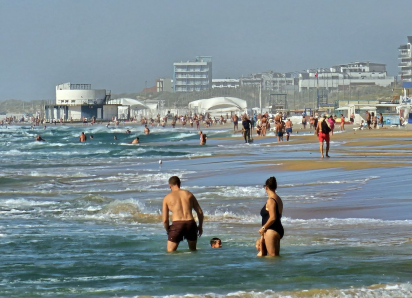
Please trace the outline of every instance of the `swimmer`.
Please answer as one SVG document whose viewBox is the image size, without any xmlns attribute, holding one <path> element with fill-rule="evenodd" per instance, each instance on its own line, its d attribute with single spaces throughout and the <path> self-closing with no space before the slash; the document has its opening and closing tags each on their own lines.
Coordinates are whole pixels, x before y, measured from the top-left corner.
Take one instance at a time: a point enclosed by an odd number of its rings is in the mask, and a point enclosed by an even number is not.
<svg viewBox="0 0 412 298">
<path fill-rule="evenodd" d="M 139 138 L 137 137 L 130 143 L 133 144 L 139 144 Z"/>
<path fill-rule="evenodd" d="M 130 134 L 131 132 L 128 128 L 126 131 L 126 134 Z"/>
<path fill-rule="evenodd" d="M 217 238 L 212 238 L 210 241 L 211 248 L 221 248 L 222 246 L 222 244 L 221 239 Z"/>
<path fill-rule="evenodd" d="M 90 135 L 90 139 L 93 139 L 93 135 Z"/>
<path fill-rule="evenodd" d="M 203 134 L 202 131 L 199 131 L 200 139 L 200 145 L 206 145 L 206 142 L 207 138 L 206 134 Z"/>
<path fill-rule="evenodd" d="M 37 135 L 36 140 L 37 141 L 45 141 L 43 138 L 42 139 L 40 135 Z"/>
<path fill-rule="evenodd" d="M 115 134 L 114 136 L 114 140 L 117 140 L 117 136 Z"/>
<path fill-rule="evenodd" d="M 87 138 L 87 136 L 83 133 L 85 132 L 82 132 L 79 138 L 79 141 L 82 142 L 86 142 Z"/>
<path fill-rule="evenodd" d="M 148 125 L 145 125 L 144 132 L 147 136 L 148 135 L 150 134 L 150 129 L 146 126 Z"/>
</svg>

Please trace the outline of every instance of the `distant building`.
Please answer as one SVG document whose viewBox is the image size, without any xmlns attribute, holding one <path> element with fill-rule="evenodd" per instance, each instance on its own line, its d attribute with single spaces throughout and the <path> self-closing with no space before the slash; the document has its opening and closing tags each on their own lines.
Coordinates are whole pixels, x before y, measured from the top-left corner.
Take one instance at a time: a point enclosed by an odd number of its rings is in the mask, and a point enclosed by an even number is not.
<svg viewBox="0 0 412 298">
<path fill-rule="evenodd" d="M 78 105 L 89 104 L 103 104 L 110 96 L 110 91 L 108 92 L 104 89 L 91 89 L 91 84 L 78 84 L 64 83 L 56 86 L 56 104 Z"/>
<path fill-rule="evenodd" d="M 158 78 L 160 79 L 156 79 L 156 92 L 173 92 L 173 80 L 170 78 Z"/>
<path fill-rule="evenodd" d="M 240 80 L 238 79 L 213 79 L 212 82 L 212 88 L 238 88 L 240 85 Z"/>
<path fill-rule="evenodd" d="M 412 45 L 411 47 L 412 41 L 412 36 L 408 36 L 407 39 L 408 39 L 408 43 L 399 47 L 400 54 L 398 56 L 401 61 L 399 64 L 400 69 L 400 75 L 402 80 L 408 82 L 412 82 Z"/>
<path fill-rule="evenodd" d="M 293 73 L 278 73 L 271 71 L 267 72 L 252 74 L 246 77 L 240 77 L 240 86 L 257 85 L 262 84 L 262 90 L 268 90 L 273 91 L 284 92 L 287 90 L 293 89 L 295 84 L 297 86 L 297 81 L 295 78 Z"/>
<path fill-rule="evenodd" d="M 305 72 L 299 73 L 299 91 L 317 88 L 331 90 L 344 89 L 355 86 L 380 86 L 385 87 L 391 85 L 395 79 L 393 76 L 387 76 L 386 65 L 379 63 L 372 63 L 368 61 L 366 62 L 354 62 L 347 64 L 335 65 L 328 69 L 320 68 L 322 69 L 309 69 Z"/>
<path fill-rule="evenodd" d="M 110 119 L 113 117 L 117 117 L 118 113 L 118 105 L 107 105 L 106 102 L 110 99 L 111 95 L 110 90 L 102 89 L 92 89 L 90 84 L 80 84 L 64 83 L 56 86 L 56 99 L 54 104 L 45 105 L 45 118 L 51 120 L 57 120 L 62 119 L 65 121 L 72 119 L 76 121 L 82 120 L 83 118 Z"/>
<path fill-rule="evenodd" d="M 189 92 L 206 90 L 212 87 L 212 56 L 197 56 L 195 61 L 177 62 L 173 64 L 173 92 Z"/>
</svg>

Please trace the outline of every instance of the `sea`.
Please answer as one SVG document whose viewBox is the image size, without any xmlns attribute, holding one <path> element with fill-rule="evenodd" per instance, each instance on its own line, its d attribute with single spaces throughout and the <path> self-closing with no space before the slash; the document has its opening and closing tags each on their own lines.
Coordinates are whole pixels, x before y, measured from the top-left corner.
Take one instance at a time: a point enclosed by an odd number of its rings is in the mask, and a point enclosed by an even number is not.
<svg viewBox="0 0 412 298">
<path fill-rule="evenodd" d="M 302 164 L 319 158 L 317 141 L 307 144 L 296 142 L 298 136 L 292 136 L 291 142 L 276 146 L 273 133 L 248 145 L 228 128 L 214 126 L 206 131 L 208 138 L 206 146 L 199 146 L 199 135 L 194 128 L 152 128 L 150 135 L 144 135 L 142 126 L 86 126 L 52 125 L 35 127 L 16 125 L 0 127 L 0 297 L 288 297 L 412 297 L 412 196 L 410 190 L 412 175 L 409 167 L 392 167 L 351 170 L 340 168 L 292 171 L 282 170 L 282 163 L 291 160 L 300 160 Z M 168 178 L 174 175 L 181 177 L 183 187 L 195 195 L 205 214 L 204 230 L 196 252 L 189 252 L 186 242 L 181 242 L 176 253 L 166 253 L 167 236 L 161 221 L 162 200 L 169 191 Z M 258 258 L 255 243 L 262 222 L 259 213 L 267 198 L 262 184 L 271 176 L 275 176 L 278 183 L 278 194 L 284 202 L 283 222 L 286 234 L 281 241 L 280 258 Z M 344 143 L 332 139 L 331 148 L 332 159 L 347 160 L 356 158 L 364 160 L 362 156 L 353 157 L 332 153 Z M 367 158 L 371 163 L 385 163 L 405 160 L 400 156 L 387 160 L 378 155 Z M 220 249 L 211 249 L 209 242 L 212 237 L 220 237 L 224 246 Z M 89 137 L 86 143 L 79 143 L 79 136 L 82 131 Z M 137 136 L 141 139 L 139 145 L 128 144 Z M 36 142 L 35 138 L 39 133 L 46 142 Z"/>
</svg>

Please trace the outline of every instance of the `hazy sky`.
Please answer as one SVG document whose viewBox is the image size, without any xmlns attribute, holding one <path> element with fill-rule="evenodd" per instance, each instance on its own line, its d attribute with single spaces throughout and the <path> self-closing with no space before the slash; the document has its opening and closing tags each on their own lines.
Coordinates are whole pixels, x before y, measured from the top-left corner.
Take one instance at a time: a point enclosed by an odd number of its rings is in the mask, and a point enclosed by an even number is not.
<svg viewBox="0 0 412 298">
<path fill-rule="evenodd" d="M 271 70 L 279 72 L 298 71 L 309 68 L 325 67 L 360 60 L 386 63 L 389 74 L 394 75 L 398 72 L 398 46 L 407 42 L 407 35 L 412 35 L 411 0 L 388 1 L 384 0 L 306 1 L 240 1 L 180 1 L 164 1 L 82 0 L 76 1 L 46 0 L 31 1 L 11 0 L 0 0 L 0 99 L 55 99 L 55 84 L 66 82 L 79 83 L 91 83 L 93 88 L 111 89 L 113 93 L 139 92 L 146 86 L 152 86 L 157 77 L 172 77 L 173 62 L 191 60 L 197 55 L 211 55 L 213 59 L 213 78 L 235 78 L 252 73 Z"/>
</svg>

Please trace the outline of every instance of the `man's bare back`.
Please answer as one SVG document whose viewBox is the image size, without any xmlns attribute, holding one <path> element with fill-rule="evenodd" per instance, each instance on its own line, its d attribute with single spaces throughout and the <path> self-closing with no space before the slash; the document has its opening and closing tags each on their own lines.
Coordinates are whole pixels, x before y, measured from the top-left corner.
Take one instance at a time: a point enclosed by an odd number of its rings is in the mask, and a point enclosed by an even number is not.
<svg viewBox="0 0 412 298">
<path fill-rule="evenodd" d="M 164 227 L 168 234 L 167 248 L 168 252 L 175 251 L 182 240 L 187 239 L 190 250 L 196 250 L 197 236 L 201 236 L 203 231 L 202 227 L 203 221 L 203 212 L 194 195 L 188 191 L 180 189 L 180 179 L 174 175 L 169 180 L 170 193 L 164 197 L 163 202 L 162 215 Z M 192 213 L 192 209 L 196 211 L 200 225 L 197 226 Z M 169 212 L 172 212 L 172 225 L 169 225 Z"/>
<path fill-rule="evenodd" d="M 165 196 L 164 201 L 167 205 L 168 209 L 172 212 L 172 221 L 185 221 L 194 219 L 192 214 L 193 204 L 193 200 L 194 196 L 191 192 L 184 190 L 180 189 L 175 191 L 171 191 L 168 195 Z"/>
</svg>

